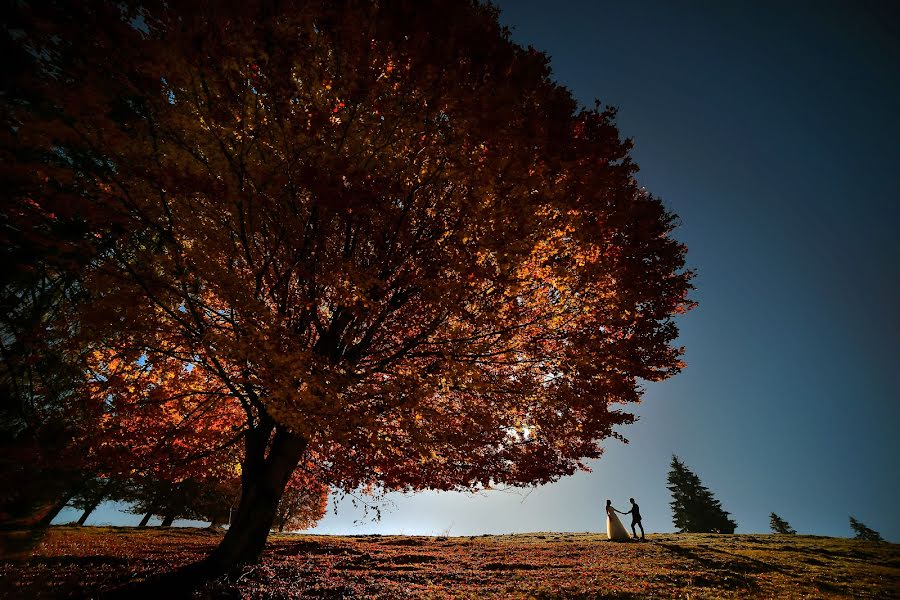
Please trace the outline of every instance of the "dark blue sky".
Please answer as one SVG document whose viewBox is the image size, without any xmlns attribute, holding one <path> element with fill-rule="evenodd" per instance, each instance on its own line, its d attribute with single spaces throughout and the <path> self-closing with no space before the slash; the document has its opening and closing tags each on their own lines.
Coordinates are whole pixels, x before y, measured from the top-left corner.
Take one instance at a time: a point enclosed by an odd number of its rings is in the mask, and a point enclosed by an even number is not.
<svg viewBox="0 0 900 600">
<path fill-rule="evenodd" d="M 648 531 L 672 531 L 665 478 L 672 453 L 678 454 L 715 493 L 739 524 L 738 532 L 768 532 L 768 513 L 776 511 L 802 533 L 848 536 L 850 513 L 894 541 L 900 541 L 900 385 L 900 242 L 900 10 L 883 2 L 632 2 L 507 0 L 499 3 L 515 40 L 549 53 L 555 78 L 589 106 L 595 98 L 618 107 L 622 134 L 634 139 L 640 182 L 683 218 L 677 237 L 689 246 L 689 264 L 697 270 L 697 309 L 680 321 L 688 369 L 672 380 L 649 387 L 636 424 L 621 431 L 632 443 L 612 442 L 592 471 L 522 495 L 495 492 L 483 495 L 429 494 L 397 498 L 380 523 L 352 524 L 360 514 L 345 502 L 315 530 L 324 533 L 474 533 L 543 530 L 602 531 L 605 498 L 625 509 L 629 495 L 639 499 Z M 108 506 L 95 521 L 119 521 Z"/>
<path fill-rule="evenodd" d="M 765 530 L 767 515 L 774 510 L 805 531 L 838 535 L 847 531 L 847 514 L 853 514 L 895 540 L 900 538 L 900 519 L 895 508 L 900 492 L 900 396 L 898 392 L 900 269 L 900 9 L 866 2 L 501 2 L 503 17 L 518 41 L 548 52 L 556 79 L 587 104 L 595 98 L 618 107 L 622 134 L 634 138 L 640 181 L 683 218 L 678 237 L 688 244 L 690 264 L 697 269 L 697 311 L 681 321 L 689 368 L 680 377 L 652 388 L 631 444 L 618 456 L 656 479 L 647 490 L 654 507 L 667 501 L 660 462 L 672 451 L 680 455 L 721 498 L 745 531 Z"/>
</svg>

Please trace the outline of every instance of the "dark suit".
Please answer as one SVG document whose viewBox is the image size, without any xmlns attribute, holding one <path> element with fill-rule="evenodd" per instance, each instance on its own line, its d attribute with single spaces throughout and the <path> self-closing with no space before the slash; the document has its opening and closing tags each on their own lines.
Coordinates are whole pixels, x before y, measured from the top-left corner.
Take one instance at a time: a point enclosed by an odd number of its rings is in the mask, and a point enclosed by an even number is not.
<svg viewBox="0 0 900 600">
<path fill-rule="evenodd" d="M 641 520 L 641 516 L 639 506 L 637 503 L 632 502 L 632 509 L 624 514 L 632 514 L 632 521 L 631 526 L 633 533 L 634 537 L 637 538 L 635 526 L 637 525 L 641 530 L 641 539 L 644 539 L 644 531 Z"/>
</svg>

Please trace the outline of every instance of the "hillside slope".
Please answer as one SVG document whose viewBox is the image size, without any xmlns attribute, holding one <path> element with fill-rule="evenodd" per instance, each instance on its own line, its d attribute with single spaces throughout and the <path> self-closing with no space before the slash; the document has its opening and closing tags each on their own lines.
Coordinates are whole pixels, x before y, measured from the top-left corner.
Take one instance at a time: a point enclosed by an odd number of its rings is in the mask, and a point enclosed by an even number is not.
<svg viewBox="0 0 900 600">
<path fill-rule="evenodd" d="M 661 534 L 648 536 L 648 542 L 612 543 L 599 534 L 537 533 L 517 535 L 443 538 L 391 536 L 272 536 L 263 564 L 208 584 L 196 597 L 262 597 L 307 598 L 373 597 L 390 598 L 416 597 L 625 598 L 654 597 L 900 598 L 900 545 L 810 536 Z M 55 527 L 29 560 L 0 563 L 0 597 L 43 598 L 96 596 L 121 585 L 167 571 L 203 557 L 218 542 L 219 534 L 197 529 Z"/>
</svg>

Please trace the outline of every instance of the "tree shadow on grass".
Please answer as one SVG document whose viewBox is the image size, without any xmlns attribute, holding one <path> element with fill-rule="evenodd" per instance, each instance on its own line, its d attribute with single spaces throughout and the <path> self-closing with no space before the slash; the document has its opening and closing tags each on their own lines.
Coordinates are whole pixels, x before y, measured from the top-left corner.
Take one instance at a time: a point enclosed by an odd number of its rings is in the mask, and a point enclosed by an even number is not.
<svg viewBox="0 0 900 600">
<path fill-rule="evenodd" d="M 622 600 L 632 600 L 646 597 L 645 595 L 624 591 L 614 591 L 592 590 L 588 592 L 549 592 L 542 590 L 532 592 L 532 596 L 536 600 L 588 600 L 599 599 Z"/>
<path fill-rule="evenodd" d="M 391 558 L 391 561 L 396 564 L 407 564 L 430 563 L 437 562 L 438 558 L 432 555 L 410 554 L 403 554 Z"/>
<path fill-rule="evenodd" d="M 773 564 L 754 558 L 720 549 L 704 546 L 703 549 L 707 554 L 682 546 L 672 544 L 658 543 L 657 545 L 664 548 L 681 557 L 696 561 L 710 568 L 725 567 L 746 574 L 755 574 L 775 572 L 784 573 L 784 569 Z"/>
<path fill-rule="evenodd" d="M 698 575 L 678 575 L 670 576 L 677 585 L 736 590 L 754 590 L 759 588 L 758 584 L 751 575 L 756 574 L 775 572 L 784 573 L 782 569 L 767 562 L 733 553 L 703 546 L 704 552 L 699 552 L 693 549 L 673 544 L 659 543 L 657 545 L 680 557 L 699 563 L 706 572 Z"/>
<path fill-rule="evenodd" d="M 873 561 L 883 558 L 881 554 L 874 552 L 870 552 L 864 549 L 840 550 L 836 550 L 825 548 L 792 548 L 793 551 L 802 554 L 813 554 L 838 560 L 854 559 L 858 560 Z"/>
<path fill-rule="evenodd" d="M 29 575 L 25 577 L 0 577 L 0 598 L 21 598 L 38 597 L 71 598 L 101 597 L 110 590 L 126 585 L 134 578 L 135 570 L 139 576 L 152 573 L 150 561 L 103 555 L 93 556 L 36 556 L 27 560 L 7 561 L 6 565 L 14 569 L 19 568 L 26 570 Z"/>
<path fill-rule="evenodd" d="M 199 561 L 163 574 L 142 573 L 146 578 L 132 581 L 100 592 L 98 597 L 110 600 L 178 600 L 192 598 L 194 592 L 217 579 L 222 579 L 230 574 L 223 575 L 220 570 L 215 569 L 206 561 Z"/>
<path fill-rule="evenodd" d="M 324 555 L 359 555 L 363 553 L 356 549 L 342 546 L 335 546 L 323 544 L 315 541 L 299 541 L 297 542 L 283 543 L 268 552 L 274 555 L 281 556 Z"/>
<path fill-rule="evenodd" d="M 382 545 L 401 546 L 422 546 L 426 545 L 426 541 L 417 539 L 401 539 L 395 540 L 390 539 L 380 542 Z"/>
</svg>

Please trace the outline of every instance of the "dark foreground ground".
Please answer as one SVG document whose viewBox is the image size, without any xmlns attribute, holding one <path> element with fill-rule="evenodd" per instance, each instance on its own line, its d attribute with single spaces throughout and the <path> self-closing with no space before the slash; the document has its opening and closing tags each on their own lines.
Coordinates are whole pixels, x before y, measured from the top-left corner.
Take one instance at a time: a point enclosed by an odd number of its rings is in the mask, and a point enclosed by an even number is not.
<svg viewBox="0 0 900 600">
<path fill-rule="evenodd" d="M 195 595 L 199 598 L 405 598 L 409 597 L 518 598 L 724 598 L 751 597 L 780 598 L 900 598 L 900 545 L 808 536 L 667 534 L 651 535 L 645 543 L 613 543 L 596 534 L 539 533 L 475 537 L 335 536 L 272 536 L 262 564 L 209 583 Z M 203 557 L 218 542 L 220 534 L 197 529 L 149 528 L 54 527 L 28 561 L 0 562 L 0 598 L 96 597 L 118 586 L 164 572 Z"/>
</svg>

